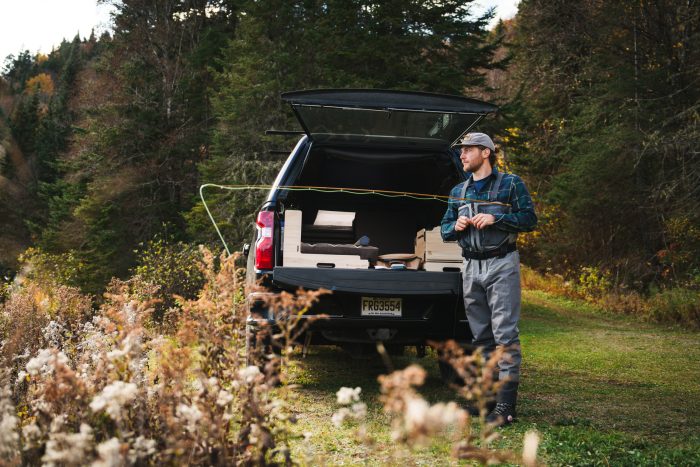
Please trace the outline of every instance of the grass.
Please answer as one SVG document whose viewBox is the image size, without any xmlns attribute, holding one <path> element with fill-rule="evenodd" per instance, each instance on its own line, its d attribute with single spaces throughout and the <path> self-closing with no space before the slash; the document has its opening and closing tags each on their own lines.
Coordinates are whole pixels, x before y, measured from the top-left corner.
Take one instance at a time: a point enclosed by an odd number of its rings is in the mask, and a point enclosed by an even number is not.
<svg viewBox="0 0 700 467">
<path fill-rule="evenodd" d="M 524 291 L 521 336 L 524 357 L 519 405 L 519 422 L 502 430 L 500 445 L 519 451 L 526 430 L 535 429 L 542 435 L 541 460 L 550 465 L 700 465 L 700 334 L 678 328 L 634 321 L 631 317 L 608 313 L 585 303 L 554 297 L 542 292 Z M 293 450 L 313 464 L 313 456 L 323 457 L 328 465 L 452 465 L 449 439 L 435 440 L 431 445 L 412 452 L 397 450 L 390 438 L 390 421 L 382 411 L 376 377 L 387 371 L 378 359 L 353 360 L 336 348 L 313 348 L 306 359 L 295 358 L 291 382 L 299 385 L 297 405 L 300 419 L 297 430 L 308 435 L 308 441 L 296 443 Z M 331 424 L 331 416 L 337 408 L 335 393 L 341 386 L 362 387 L 362 400 L 368 404 L 368 430 L 377 440 L 377 445 L 367 446 L 356 438 L 356 426 L 348 425 L 338 428 Z M 430 378 L 420 392 L 431 402 L 453 399 L 453 392 L 442 384 L 434 355 L 420 360 L 410 353 L 393 361 L 398 369 L 416 361 L 428 370 Z"/>
</svg>

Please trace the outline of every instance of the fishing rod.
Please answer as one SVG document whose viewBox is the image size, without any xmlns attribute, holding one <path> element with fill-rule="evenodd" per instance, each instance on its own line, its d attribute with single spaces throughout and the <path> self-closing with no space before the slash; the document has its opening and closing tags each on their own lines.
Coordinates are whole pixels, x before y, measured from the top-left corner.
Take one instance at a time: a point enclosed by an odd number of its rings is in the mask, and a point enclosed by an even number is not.
<svg viewBox="0 0 700 467">
<path fill-rule="evenodd" d="M 320 186 L 280 185 L 276 186 L 270 185 L 224 185 L 208 183 L 200 186 L 199 193 L 204 207 L 228 255 L 231 255 L 229 248 L 211 212 L 204 196 L 204 189 L 209 187 L 230 191 L 259 190 L 270 190 L 275 188 L 280 190 L 295 191 L 303 191 L 327 193 L 344 193 L 354 195 L 370 195 L 381 196 L 389 198 L 408 198 L 421 201 L 437 201 L 447 203 L 453 200 L 457 201 L 478 202 L 486 204 L 494 204 L 507 206 L 507 204 L 495 201 L 489 201 L 432 194 L 387 190 Z"/>
</svg>

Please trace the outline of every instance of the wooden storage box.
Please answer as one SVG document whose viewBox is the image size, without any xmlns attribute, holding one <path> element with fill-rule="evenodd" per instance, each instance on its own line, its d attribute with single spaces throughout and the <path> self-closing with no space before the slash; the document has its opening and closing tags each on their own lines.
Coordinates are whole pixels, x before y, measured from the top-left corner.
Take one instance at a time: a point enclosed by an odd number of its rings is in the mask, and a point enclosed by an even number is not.
<svg viewBox="0 0 700 467">
<path fill-rule="evenodd" d="M 283 236 L 283 265 L 286 267 L 316 267 L 339 268 L 360 268 L 365 269 L 369 268 L 369 261 L 361 259 L 359 255 L 344 255 L 322 254 L 301 253 L 302 212 L 298 210 L 287 210 L 285 213 L 285 220 Z"/>
<path fill-rule="evenodd" d="M 441 236 L 439 226 L 425 232 L 425 262 L 449 262 L 453 261 L 460 262 L 462 261 L 462 249 L 456 241 L 446 242 L 443 241 Z"/>
<path fill-rule="evenodd" d="M 435 227 L 434 229 L 428 230 L 423 229 L 418 232 L 416 238 L 416 255 L 423 259 L 423 266 L 426 271 L 435 271 L 439 272 L 448 271 L 456 271 L 461 270 L 462 260 L 462 250 L 457 242 L 444 242 L 441 236 L 439 227 Z"/>
</svg>

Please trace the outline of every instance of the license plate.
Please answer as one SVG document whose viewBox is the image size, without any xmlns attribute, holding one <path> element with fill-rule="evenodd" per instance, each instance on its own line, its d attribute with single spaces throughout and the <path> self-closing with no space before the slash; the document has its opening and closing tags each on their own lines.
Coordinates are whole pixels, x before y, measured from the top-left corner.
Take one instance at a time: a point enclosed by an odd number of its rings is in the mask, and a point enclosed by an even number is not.
<svg viewBox="0 0 700 467">
<path fill-rule="evenodd" d="M 380 316 L 401 317 L 402 313 L 402 299 L 400 298 L 362 297 L 362 309 L 361 316 Z"/>
</svg>

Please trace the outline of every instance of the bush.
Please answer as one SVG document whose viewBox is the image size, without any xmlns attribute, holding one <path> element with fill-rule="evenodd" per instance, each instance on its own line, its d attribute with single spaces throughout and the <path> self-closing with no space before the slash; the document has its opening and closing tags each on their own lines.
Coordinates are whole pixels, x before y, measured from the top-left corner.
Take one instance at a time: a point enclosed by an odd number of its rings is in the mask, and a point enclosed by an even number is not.
<svg viewBox="0 0 700 467">
<path fill-rule="evenodd" d="M 675 288 L 664 290 L 650 297 L 648 313 L 650 318 L 656 321 L 665 322 L 675 322 L 686 325 L 696 329 L 700 329 L 700 291 L 677 287 Z"/>
<path fill-rule="evenodd" d="M 26 363 L 28 356 L 40 349 L 48 346 L 57 348 L 69 354 L 75 351 L 79 329 L 85 321 L 88 321 L 93 312 L 91 297 L 83 294 L 76 288 L 63 285 L 53 286 L 26 280 L 23 286 L 10 288 L 6 301 L 0 305 L 0 365 L 16 367 Z"/>
<path fill-rule="evenodd" d="M 544 274 L 540 273 L 535 270 L 523 265 L 521 268 L 521 283 L 523 288 L 543 291 L 557 295 L 567 296 L 571 296 L 573 292 L 572 288 L 568 284 L 562 276 L 557 274 Z"/>
<path fill-rule="evenodd" d="M 12 292 L 0 316 L 25 317 L 23 323 L 33 323 L 32 333 L 24 335 L 24 347 L 11 348 L 13 354 L 0 367 L 3 384 L 0 388 L 0 440 L 6 441 L 0 450 L 0 462 L 11 461 L 16 464 L 83 465 L 94 462 L 106 465 L 292 465 L 289 427 L 294 421 L 284 398 L 288 391 L 273 391 L 275 384 L 286 381 L 284 367 L 278 364 L 274 373 L 246 363 L 242 350 L 245 346 L 245 307 L 239 296 L 242 285 L 240 272 L 235 270 L 235 258 L 219 259 L 204 251 L 202 255 L 203 275 L 208 279 L 195 300 L 183 299 L 174 332 L 166 337 L 142 325 L 153 309 L 153 300 L 140 300 L 133 294 L 134 284 L 113 279 L 102 305 L 93 318 L 84 317 L 72 334 L 59 334 L 54 342 L 45 338 L 49 322 L 31 319 L 45 311 L 33 301 L 38 289 L 29 281 Z M 316 298 L 318 292 L 300 293 L 292 300 L 296 308 L 305 310 Z M 64 326 L 67 312 L 59 311 L 58 325 Z M 63 300 L 60 308 L 75 310 L 70 300 Z M 16 363 L 13 368 L 2 369 L 11 362 Z"/>
<path fill-rule="evenodd" d="M 154 319 L 161 320 L 167 310 L 173 308 L 177 302 L 177 296 L 186 299 L 194 299 L 204 284 L 205 278 L 201 268 L 203 256 L 198 247 L 178 241 L 157 236 L 137 250 L 137 265 L 133 271 L 139 280 L 144 282 L 143 286 L 149 290 L 148 284 L 157 288 L 152 297 L 160 301 L 155 307 Z"/>
<path fill-rule="evenodd" d="M 654 292 L 647 296 L 635 291 L 613 288 L 609 274 L 593 267 L 583 267 L 577 277 L 577 281 L 567 281 L 560 275 L 540 273 L 530 268 L 523 266 L 521 270 L 521 283 L 523 288 L 543 291 L 555 295 L 584 300 L 597 305 L 606 310 L 633 315 L 647 320 L 665 323 L 677 323 L 693 329 L 700 329 L 700 291 L 682 287 L 669 288 Z"/>
<path fill-rule="evenodd" d="M 648 317 L 648 312 L 649 306 L 648 299 L 638 293 L 633 291 L 628 292 L 612 291 L 603 295 L 592 301 L 596 304 L 605 309 L 621 313 L 630 314 L 644 318 Z"/>
<path fill-rule="evenodd" d="M 86 266 L 72 251 L 64 253 L 50 253 L 38 248 L 31 247 L 27 249 L 18 259 L 22 266 L 18 275 L 19 282 L 28 279 L 47 288 L 64 285 L 64 286 L 79 287 L 80 283 L 80 279 L 85 271 Z"/>
<path fill-rule="evenodd" d="M 581 268 L 576 285 L 576 289 L 585 299 L 595 299 L 601 297 L 611 290 L 611 286 L 610 273 L 597 267 L 589 266 L 581 267 Z"/>
</svg>

